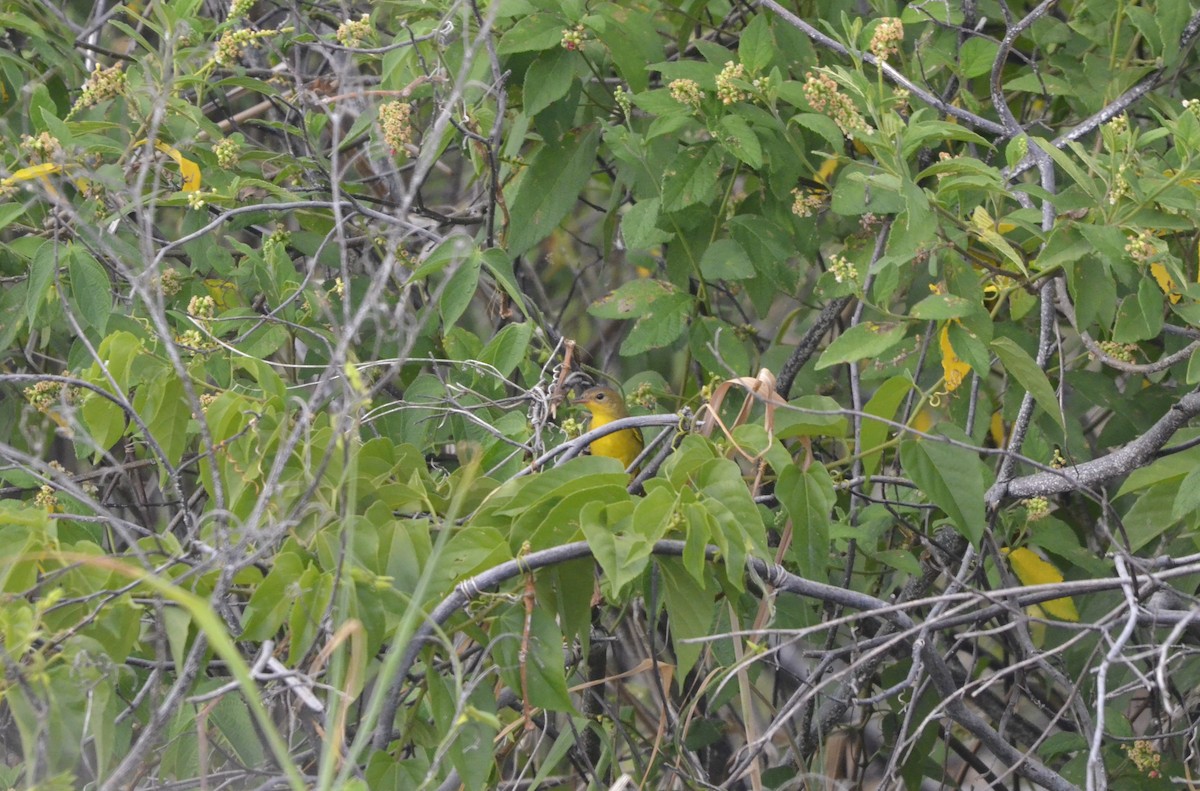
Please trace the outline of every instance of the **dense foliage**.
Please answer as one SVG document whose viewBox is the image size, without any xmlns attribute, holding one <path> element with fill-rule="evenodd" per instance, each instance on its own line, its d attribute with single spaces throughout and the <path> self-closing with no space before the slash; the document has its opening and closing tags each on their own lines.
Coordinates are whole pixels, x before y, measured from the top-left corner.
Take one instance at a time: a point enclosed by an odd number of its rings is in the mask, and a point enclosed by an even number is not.
<svg viewBox="0 0 1200 791">
<path fill-rule="evenodd" d="M 541 0 L 291 3 L 280 0 L 0 0 L 0 384 L 0 542 L 0 786 L 48 788 L 528 788 L 577 787 L 703 788 L 1170 787 L 1199 773 L 1197 627 L 1200 371 L 1200 60 L 1193 49 L 1200 18 L 1185 0 L 918 3 Z M 570 396 L 606 378 L 630 401 L 648 445 L 633 479 L 614 459 L 582 455 L 592 438 Z"/>
</svg>

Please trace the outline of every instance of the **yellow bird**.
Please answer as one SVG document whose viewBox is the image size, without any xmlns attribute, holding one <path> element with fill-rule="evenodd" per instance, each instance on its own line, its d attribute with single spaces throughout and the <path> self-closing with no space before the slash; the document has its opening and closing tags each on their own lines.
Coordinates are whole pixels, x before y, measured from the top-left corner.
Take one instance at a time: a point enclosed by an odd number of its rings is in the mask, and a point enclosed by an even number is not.
<svg viewBox="0 0 1200 791">
<path fill-rule="evenodd" d="M 592 416 L 590 428 L 595 429 L 614 421 L 629 416 L 627 407 L 620 393 L 608 386 L 597 386 L 588 389 L 571 403 L 587 408 Z M 590 448 L 593 455 L 618 459 L 627 470 L 645 446 L 643 436 L 639 428 L 630 428 L 615 432 L 590 443 Z"/>
</svg>

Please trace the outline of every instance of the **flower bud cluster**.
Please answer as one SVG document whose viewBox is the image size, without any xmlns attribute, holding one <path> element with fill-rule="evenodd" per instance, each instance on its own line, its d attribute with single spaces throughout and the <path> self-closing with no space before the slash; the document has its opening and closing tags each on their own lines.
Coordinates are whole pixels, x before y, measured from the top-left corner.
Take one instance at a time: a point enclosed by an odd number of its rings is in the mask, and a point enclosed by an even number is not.
<svg viewBox="0 0 1200 791">
<path fill-rule="evenodd" d="M 71 109 L 68 118 L 80 111 L 104 101 L 120 95 L 124 92 L 127 82 L 127 76 L 122 69 L 122 64 L 119 63 L 109 68 L 105 68 L 97 63 L 83 87 L 82 93 Z"/>
<path fill-rule="evenodd" d="M 869 46 L 870 51 L 881 61 L 886 61 L 890 55 L 899 53 L 899 45 L 904 39 L 903 25 L 899 18 L 886 17 L 881 19 L 874 31 Z"/>
<path fill-rule="evenodd" d="M 60 141 L 48 132 L 44 131 L 35 136 L 22 135 L 20 145 L 22 150 L 26 152 L 32 162 L 61 162 L 63 158 L 63 151 Z"/>
<path fill-rule="evenodd" d="M 247 29 L 227 30 L 217 42 L 213 58 L 214 62 L 221 66 L 230 67 L 237 64 L 247 48 L 257 45 L 261 40 L 279 34 L 282 30 L 270 29 L 255 31 Z"/>
<path fill-rule="evenodd" d="M 373 32 L 369 15 L 365 13 L 357 20 L 347 20 L 341 23 L 335 34 L 336 39 L 342 46 L 354 48 L 359 46 L 370 37 Z"/>
<path fill-rule="evenodd" d="M 1144 265 L 1148 263 L 1160 254 L 1160 243 L 1149 230 L 1142 230 L 1125 245 L 1125 250 L 1136 263 Z"/>
<path fill-rule="evenodd" d="M 227 170 L 237 166 L 240 160 L 241 147 L 238 141 L 232 138 L 225 138 L 213 145 L 213 151 L 217 159 L 218 165 L 222 168 Z"/>
<path fill-rule="evenodd" d="M 829 202 L 829 193 L 824 190 L 794 188 L 791 192 L 794 198 L 791 210 L 795 216 L 803 218 L 813 217 L 826 208 Z"/>
<path fill-rule="evenodd" d="M 835 254 L 830 257 L 829 270 L 833 275 L 836 282 L 840 284 L 847 281 L 854 282 L 858 282 L 859 274 L 855 265 L 845 257 Z"/>
<path fill-rule="evenodd" d="M 673 100 L 694 110 L 699 108 L 703 98 L 703 92 L 699 84 L 692 79 L 680 78 L 672 81 L 668 87 Z"/>
<path fill-rule="evenodd" d="M 728 61 L 716 78 L 716 89 L 718 97 L 724 105 L 729 105 L 750 98 L 748 93 L 735 84 L 735 81 L 740 80 L 744 81 L 746 76 L 744 64 Z"/>
<path fill-rule="evenodd" d="M 806 98 L 815 111 L 828 115 L 838 126 L 846 137 L 853 138 L 856 133 L 866 133 L 871 131 L 870 127 L 855 107 L 850 98 L 841 92 L 837 83 L 828 74 L 807 72 L 803 90 Z"/>
<path fill-rule="evenodd" d="M 582 23 L 572 28 L 565 29 L 562 33 L 561 46 L 569 51 L 577 51 L 587 39 L 586 30 Z"/>
<path fill-rule="evenodd" d="M 393 153 L 405 153 L 407 145 L 411 143 L 414 138 L 414 131 L 411 124 L 411 105 L 401 101 L 392 101 L 381 105 L 379 109 L 379 122 L 384 141 Z"/>
</svg>

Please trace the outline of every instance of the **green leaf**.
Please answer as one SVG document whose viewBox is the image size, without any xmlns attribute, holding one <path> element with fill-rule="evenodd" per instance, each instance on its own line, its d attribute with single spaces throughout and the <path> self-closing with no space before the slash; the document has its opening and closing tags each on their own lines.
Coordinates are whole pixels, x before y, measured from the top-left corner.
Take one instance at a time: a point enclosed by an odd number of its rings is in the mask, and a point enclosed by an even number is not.
<svg viewBox="0 0 1200 791">
<path fill-rule="evenodd" d="M 615 3 L 608 3 L 597 10 L 608 21 L 598 33 L 598 38 L 608 47 L 618 71 L 634 93 L 645 91 L 649 84 L 649 71 L 647 64 L 662 60 L 664 56 L 663 40 L 659 37 L 654 18 L 640 10 Z"/>
<path fill-rule="evenodd" d="M 44 242 L 37 248 L 30 266 L 29 285 L 26 294 L 26 319 L 32 330 L 35 325 L 35 321 L 42 306 L 46 301 L 57 267 L 57 258 L 56 245 Z"/>
<path fill-rule="evenodd" d="M 979 306 L 970 300 L 951 294 L 932 294 L 913 306 L 911 313 L 912 318 L 924 320 L 944 320 L 964 317 L 978 310 Z"/>
<path fill-rule="evenodd" d="M 592 551 L 603 572 L 604 582 L 614 597 L 619 597 L 628 585 L 641 576 L 647 565 L 653 549 L 653 542 L 632 530 L 633 524 L 633 504 L 627 501 L 611 504 L 594 500 L 580 511 L 581 527 Z"/>
<path fill-rule="evenodd" d="M 524 305 L 524 298 L 513 272 L 512 260 L 504 249 L 492 248 L 484 251 L 481 256 L 481 262 L 493 279 L 505 292 L 515 305 Z"/>
<path fill-rule="evenodd" d="M 767 552 L 765 527 L 761 516 L 748 491 L 739 466 L 730 459 L 718 458 L 701 463 L 695 471 L 695 484 L 701 496 L 701 503 L 713 518 L 721 536 L 713 535 L 714 542 L 721 546 L 729 576 L 728 581 L 738 590 L 744 590 L 743 569 L 747 555 L 763 555 Z"/>
<path fill-rule="evenodd" d="M 912 391 L 914 384 L 908 376 L 895 376 L 883 383 L 863 408 L 866 414 L 889 420 L 893 420 L 908 393 Z M 887 424 L 876 420 L 864 419 L 862 423 L 861 436 L 861 447 L 864 454 L 863 461 L 863 473 L 868 476 L 875 474 L 879 467 L 883 456 L 883 449 L 874 450 L 883 444 L 895 429 Z"/>
<path fill-rule="evenodd" d="M 794 244 L 784 229 L 766 217 L 753 214 L 741 214 L 729 222 L 731 236 L 746 252 L 756 272 L 767 280 L 778 291 L 790 295 L 795 289 L 800 272 L 792 262 L 796 254 Z"/>
<path fill-rule="evenodd" d="M 575 76 L 574 66 L 576 54 L 559 47 L 542 52 L 527 70 L 524 85 L 524 112 L 531 117 L 536 115 L 554 102 L 566 95 Z"/>
<path fill-rule="evenodd" d="M 493 365 L 501 376 L 508 377 L 519 363 L 526 358 L 533 331 L 531 322 L 522 322 L 507 325 L 489 342 L 480 355 L 481 362 Z"/>
<path fill-rule="evenodd" d="M 1173 68 L 1179 58 L 1180 52 L 1180 32 L 1186 28 L 1188 18 L 1191 12 L 1190 5 L 1186 0 L 1159 0 L 1155 7 L 1154 17 L 1159 28 L 1163 44 L 1162 61 L 1166 68 Z"/>
<path fill-rule="evenodd" d="M 998 50 L 998 43 L 977 35 L 968 39 L 959 50 L 958 59 L 958 65 L 963 77 L 969 79 L 981 76 L 990 72 Z"/>
<path fill-rule="evenodd" d="M 1180 489 L 1180 483 L 1169 482 L 1151 487 L 1138 497 L 1126 513 L 1122 515 L 1122 522 L 1129 540 L 1131 551 L 1137 552 L 1158 538 L 1164 533 L 1174 527 L 1178 522 L 1173 516 Z"/>
<path fill-rule="evenodd" d="M 977 546 L 984 532 L 984 482 L 978 458 L 970 450 L 934 440 L 907 440 L 900 444 L 900 459 L 904 471 L 930 500 L 947 514 L 959 532 Z"/>
<path fill-rule="evenodd" d="M 465 311 L 476 293 L 482 263 L 481 257 L 473 251 L 459 266 L 450 277 L 442 291 L 438 306 L 442 316 L 443 328 L 448 329 L 456 324 Z"/>
<path fill-rule="evenodd" d="M 456 725 L 456 733 L 449 752 L 451 761 L 461 778 L 463 787 L 469 791 L 494 787 L 488 782 L 496 763 L 494 740 L 500 724 L 496 716 L 496 698 L 489 689 L 481 685 L 476 688 Z"/>
<path fill-rule="evenodd" d="M 844 146 L 844 136 L 840 129 L 834 121 L 826 115 L 814 113 L 802 113 L 792 118 L 792 122 L 815 133 L 828 144 L 830 153 L 839 154 Z M 781 97 L 799 107 L 808 108 L 808 103 L 804 96 L 800 83 L 785 83 L 780 90 Z M 796 95 L 790 98 L 784 91 L 784 86 L 796 85 Z"/>
<path fill-rule="evenodd" d="M 920 576 L 923 570 L 920 561 L 913 555 L 912 550 L 897 549 L 873 551 L 869 549 L 862 550 L 868 557 L 893 569 L 915 576 Z"/>
<path fill-rule="evenodd" d="M 169 650 L 177 672 L 182 672 L 186 659 L 186 650 L 188 643 L 188 637 L 192 623 L 192 617 L 185 609 L 173 607 L 164 607 L 162 611 Z M 255 588 L 255 594 L 261 588 L 261 584 Z"/>
<path fill-rule="evenodd" d="M 678 290 L 668 282 L 646 278 L 640 278 L 626 283 L 608 295 L 597 300 L 588 309 L 588 313 L 598 318 L 611 319 L 626 319 L 639 317 L 647 314 L 655 302 L 664 298 L 680 296 Z"/>
<path fill-rule="evenodd" d="M 797 409 L 779 409 L 775 414 L 775 436 L 781 440 L 801 436 L 845 437 L 848 429 L 848 421 L 840 404 L 835 400 L 827 396 L 815 395 L 805 395 L 790 400 L 789 404 Z"/>
<path fill-rule="evenodd" d="M 903 143 L 900 155 L 906 159 L 917 153 L 920 149 L 928 147 L 935 141 L 939 142 L 948 140 L 959 141 L 990 148 L 990 142 L 962 125 L 938 120 L 921 120 L 904 127 Z"/>
<path fill-rule="evenodd" d="M 952 350 L 975 371 L 982 373 L 989 371 L 991 367 L 991 358 L 987 345 L 975 334 L 958 322 L 949 324 L 948 333 L 951 344 Z"/>
<path fill-rule="evenodd" d="M 1057 165 L 1082 189 L 1086 192 L 1096 205 L 1102 205 L 1105 189 L 1082 170 L 1071 156 L 1043 139 L 1035 137 L 1029 139 L 1051 156 Z M 1085 154 L 1084 158 L 1087 162 L 1090 158 Z M 1043 89 L 1036 89 L 1040 94 Z M 1077 150 L 1073 146 L 1072 151 Z"/>
<path fill-rule="evenodd" d="M 1182 481 L 1173 505 L 1171 515 L 1173 521 L 1177 521 L 1200 510 L 1200 466 L 1193 468 Z"/>
<path fill-rule="evenodd" d="M 18 333 L 24 325 L 25 312 L 21 308 L 26 305 L 26 298 L 29 283 L 13 283 L 0 292 L 0 348 L 9 348 L 16 338 Z"/>
<path fill-rule="evenodd" d="M 1045 374 L 1038 366 L 1035 360 L 1026 353 L 1017 343 L 1006 337 L 997 337 L 988 345 L 996 353 L 1006 371 L 1011 374 L 1024 389 L 1032 395 L 1036 403 L 1051 416 L 1060 427 L 1065 427 L 1065 421 L 1054 390 Z"/>
<path fill-rule="evenodd" d="M 513 27 L 502 35 L 497 46 L 497 54 L 504 55 L 522 52 L 545 50 L 552 48 L 561 48 L 563 32 L 568 26 L 565 20 L 557 15 L 535 13 L 519 18 Z"/>
<path fill-rule="evenodd" d="M 574 206 L 581 191 L 590 178 L 600 137 L 600 127 L 594 127 L 584 135 L 565 140 L 561 146 L 546 146 L 539 150 L 521 179 L 510 204 L 510 219 L 507 243 L 509 254 L 514 257 L 523 254 L 551 233 Z"/>
<path fill-rule="evenodd" d="M 333 587 L 333 572 L 323 572 L 316 564 L 310 563 L 300 577 L 292 582 L 300 594 L 291 600 L 293 604 L 288 620 L 291 640 L 289 646 L 287 661 L 292 664 L 300 662 L 302 657 L 311 649 L 320 631 L 320 626 L 331 596 Z"/>
<path fill-rule="evenodd" d="M 1078 225 L 1061 223 L 1054 227 L 1033 264 L 1035 271 L 1043 273 L 1072 264 L 1090 254 L 1093 250 L 1092 246 L 1084 237 Z"/>
<path fill-rule="evenodd" d="M 660 201 L 657 197 L 639 201 L 628 208 L 623 215 L 621 221 L 621 232 L 627 247 L 632 250 L 648 249 L 672 239 L 674 235 L 657 227 L 660 207 Z"/>
<path fill-rule="evenodd" d="M 996 223 L 982 206 L 976 206 L 972 218 L 972 229 L 981 241 L 1004 258 L 1023 274 L 1028 275 L 1028 271 L 1024 260 L 1020 254 L 997 229 Z"/>
<path fill-rule="evenodd" d="M 593 501 L 612 503 L 630 499 L 627 490 L 628 475 L 617 481 L 607 480 L 597 485 L 595 477 L 580 478 L 575 491 L 570 491 L 559 499 L 559 495 L 545 498 L 529 505 L 513 523 L 509 541 L 514 545 L 528 544 L 532 550 L 537 550 L 557 546 L 579 539 L 580 520 L 579 513 L 584 506 Z M 603 480 L 611 475 L 597 476 Z"/>
<path fill-rule="evenodd" d="M 1200 349 L 1198 349 L 1191 354 L 1189 361 L 1185 379 L 1187 384 L 1193 385 L 1200 381 Z"/>
<path fill-rule="evenodd" d="M 676 294 L 655 302 L 650 310 L 638 318 L 622 345 L 620 351 L 621 356 L 631 356 L 667 346 L 675 342 L 686 330 L 692 307 L 692 296 L 685 294 Z"/>
<path fill-rule="evenodd" d="M 662 182 L 662 201 L 664 211 L 673 212 L 700 203 L 707 203 L 716 197 L 722 159 L 719 148 L 709 145 L 696 145 L 682 150 L 664 172 Z"/>
<path fill-rule="evenodd" d="M 212 710 L 209 721 L 241 765 L 248 766 L 260 765 L 264 758 L 264 749 L 249 711 L 244 700 L 239 695 L 222 695 Z"/>
<path fill-rule="evenodd" d="M 108 320 L 112 305 L 111 286 L 107 272 L 84 247 L 72 244 L 68 261 L 71 294 L 80 311 L 84 324 L 102 333 Z"/>
<path fill-rule="evenodd" d="M 680 678 L 684 677 L 691 671 L 705 646 L 703 642 L 684 642 L 711 636 L 714 623 L 716 591 L 709 590 L 684 568 L 681 560 L 673 558 L 663 558 L 658 561 L 663 577 L 663 596 Z"/>
<path fill-rule="evenodd" d="M 879 214 L 897 214 L 910 207 L 900 191 L 901 184 L 895 177 L 879 174 L 859 163 L 849 163 L 842 171 L 833 188 L 830 206 L 833 212 L 842 216 L 855 217 L 870 213 Z"/>
<path fill-rule="evenodd" d="M 24 214 L 26 210 L 26 205 L 19 203 L 5 203 L 0 205 L 0 230 L 3 230 L 12 224 Z"/>
<path fill-rule="evenodd" d="M 563 642 L 562 635 L 551 614 L 543 608 L 535 607 L 528 619 L 528 635 L 526 639 L 526 627 L 527 615 L 522 607 L 510 607 L 493 624 L 492 632 L 496 664 L 506 684 L 522 698 L 523 687 L 532 706 L 558 712 L 575 713 L 567 687 L 563 661 Z M 522 655 L 522 650 L 527 645 L 528 653 Z"/>
<path fill-rule="evenodd" d="M 722 239 L 715 242 L 706 249 L 701 259 L 701 273 L 708 280 L 736 280 L 754 276 L 756 272 L 745 250 L 733 239 Z"/>
<path fill-rule="evenodd" d="M 83 425 L 95 446 L 97 456 L 112 447 L 124 434 L 126 427 L 126 418 L 124 410 L 115 402 L 89 390 L 80 408 L 80 413 Z"/>
<path fill-rule="evenodd" d="M 753 74 L 761 71 L 769 65 L 777 49 L 769 22 L 769 16 L 765 14 L 756 14 L 742 32 L 738 45 L 738 59 L 748 72 Z"/>
<path fill-rule="evenodd" d="M 304 570 L 304 563 L 300 556 L 291 551 L 275 555 L 271 571 L 254 589 L 247 604 L 241 639 L 257 642 L 273 637 L 285 620 L 293 601 L 293 596 L 289 594 L 288 589 Z"/>
<path fill-rule="evenodd" d="M 1148 275 L 1140 281 L 1137 294 L 1123 299 L 1118 309 L 1112 337 L 1113 341 L 1121 344 L 1132 343 L 1157 337 L 1162 330 L 1164 298 L 1161 290 Z"/>
<path fill-rule="evenodd" d="M 704 370 L 713 371 L 729 370 L 738 375 L 751 375 L 751 358 L 745 343 L 739 339 L 733 325 L 714 317 L 706 316 L 698 316 L 693 319 L 689 333 L 689 349 Z"/>
<path fill-rule="evenodd" d="M 796 466 L 786 467 L 780 474 L 776 483 L 776 496 L 784 507 L 792 524 L 791 556 L 803 578 L 823 583 L 828 581 L 830 542 L 829 533 L 830 515 L 836 499 L 833 483 L 824 467 L 818 463 L 803 472 Z"/>
<path fill-rule="evenodd" d="M 191 410 L 185 395 L 181 381 L 174 374 L 144 382 L 139 386 L 134 402 L 134 408 L 142 415 L 150 433 L 158 443 L 164 454 L 167 462 L 176 467 L 181 460 L 188 441 L 187 427 L 191 416 Z"/>
<path fill-rule="evenodd" d="M 815 368 L 821 370 L 838 364 L 854 362 L 869 357 L 878 357 L 904 339 L 907 332 L 908 325 L 900 322 L 864 322 L 849 329 L 835 340 L 825 351 L 817 362 Z"/>
<path fill-rule="evenodd" d="M 763 164 L 763 154 L 761 144 L 754 132 L 746 121 L 740 115 L 725 115 L 719 123 L 719 139 L 724 148 L 745 164 L 754 169 L 760 169 Z"/>
</svg>

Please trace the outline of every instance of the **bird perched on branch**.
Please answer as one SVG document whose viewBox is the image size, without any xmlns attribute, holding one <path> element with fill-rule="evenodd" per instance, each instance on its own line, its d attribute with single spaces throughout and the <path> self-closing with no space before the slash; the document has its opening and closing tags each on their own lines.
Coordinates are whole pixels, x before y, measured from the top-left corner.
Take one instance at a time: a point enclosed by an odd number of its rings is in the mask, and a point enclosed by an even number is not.
<svg viewBox="0 0 1200 791">
<path fill-rule="evenodd" d="M 615 389 L 605 386 L 596 386 L 588 389 L 572 402 L 589 410 L 592 416 L 590 428 L 595 429 L 622 418 L 628 417 L 629 413 L 623 397 Z M 615 432 L 589 443 L 592 455 L 616 458 L 628 469 L 644 447 L 643 436 L 639 428 L 630 428 Z"/>
</svg>

